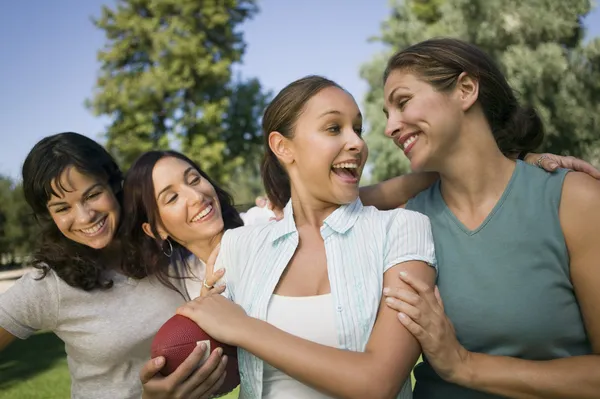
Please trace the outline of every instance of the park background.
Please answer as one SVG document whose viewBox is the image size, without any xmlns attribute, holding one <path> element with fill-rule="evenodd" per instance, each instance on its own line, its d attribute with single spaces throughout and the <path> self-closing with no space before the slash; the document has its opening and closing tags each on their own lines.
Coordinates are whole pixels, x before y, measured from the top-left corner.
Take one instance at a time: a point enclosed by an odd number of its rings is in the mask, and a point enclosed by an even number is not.
<svg viewBox="0 0 600 399">
<path fill-rule="evenodd" d="M 387 55 L 418 41 L 437 36 L 459 37 L 481 46 L 496 58 L 523 102 L 535 106 L 546 124 L 547 136 L 540 150 L 581 157 L 600 167 L 600 10 L 590 0 L 257 0 L 52 0 L 1 1 L 0 8 L 0 175 L 0 293 L 22 274 L 23 263 L 36 239 L 37 227 L 23 199 L 20 184 L 20 168 L 29 149 L 44 136 L 66 130 L 88 135 L 106 145 L 125 170 L 140 152 L 155 148 L 174 148 L 185 152 L 232 191 L 241 210 L 253 205 L 254 197 L 262 193 L 258 167 L 262 146 L 259 117 L 270 98 L 288 83 L 307 74 L 320 74 L 337 81 L 356 97 L 365 118 L 370 157 L 363 185 L 408 171 L 405 156 L 383 137 L 382 88 L 381 77 Z M 62 344 L 53 334 L 41 333 L 25 342 L 18 342 L 0 354 L 0 398 L 69 398 L 69 382 Z"/>
</svg>

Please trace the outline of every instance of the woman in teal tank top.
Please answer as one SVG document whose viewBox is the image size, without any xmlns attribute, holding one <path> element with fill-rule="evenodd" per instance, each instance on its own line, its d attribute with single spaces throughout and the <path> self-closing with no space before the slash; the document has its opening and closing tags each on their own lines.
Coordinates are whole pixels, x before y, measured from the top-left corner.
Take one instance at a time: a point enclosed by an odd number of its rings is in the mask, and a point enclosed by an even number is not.
<svg viewBox="0 0 600 399">
<path fill-rule="evenodd" d="M 399 52 L 390 59 L 384 77 L 385 111 L 387 119 L 386 134 L 408 157 L 413 171 L 439 172 L 440 180 L 410 201 L 406 206 L 426 214 L 431 220 L 439 268 L 437 287 L 435 293 L 409 275 L 399 277 L 412 286 L 413 292 L 386 289 L 388 305 L 399 312 L 399 319 L 421 343 L 425 361 L 415 369 L 415 398 L 474 399 L 506 397 L 517 398 L 600 398 L 600 183 L 585 173 L 560 171 L 550 173 L 506 157 L 499 147 L 521 153 L 535 149 L 543 140 L 543 126 L 534 109 L 521 107 L 506 80 L 489 56 L 474 46 L 455 39 L 436 39 L 420 43 Z"/>
</svg>

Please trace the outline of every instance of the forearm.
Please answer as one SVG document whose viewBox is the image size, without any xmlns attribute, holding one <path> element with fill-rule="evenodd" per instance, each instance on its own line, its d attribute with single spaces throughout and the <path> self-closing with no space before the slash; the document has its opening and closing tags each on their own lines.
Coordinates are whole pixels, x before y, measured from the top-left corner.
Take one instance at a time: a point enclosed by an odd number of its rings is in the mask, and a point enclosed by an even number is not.
<svg viewBox="0 0 600 399">
<path fill-rule="evenodd" d="M 322 345 L 293 336 L 265 322 L 255 319 L 249 319 L 247 327 L 236 344 L 295 379 L 329 395 L 340 398 L 391 398 L 395 396 L 408 376 L 419 355 L 418 350 L 407 354 L 405 372 L 389 377 L 381 370 L 380 363 L 369 352 L 358 352 L 346 351 Z"/>
<path fill-rule="evenodd" d="M 581 356 L 545 361 L 533 361 L 501 356 L 494 356 L 476 353 L 470 353 L 467 367 L 464 373 L 459 373 L 453 382 L 472 389 L 483 391 L 516 399 L 566 399 L 570 398 L 577 399 L 600 398 L 600 355 Z"/>
<path fill-rule="evenodd" d="M 381 210 L 394 209 L 406 204 L 413 197 L 433 184 L 439 177 L 438 173 L 424 172 L 422 173 L 411 173 L 389 179 L 374 185 L 366 186 L 360 188 L 360 198 L 364 205 L 369 205 L 374 206 Z"/>
</svg>

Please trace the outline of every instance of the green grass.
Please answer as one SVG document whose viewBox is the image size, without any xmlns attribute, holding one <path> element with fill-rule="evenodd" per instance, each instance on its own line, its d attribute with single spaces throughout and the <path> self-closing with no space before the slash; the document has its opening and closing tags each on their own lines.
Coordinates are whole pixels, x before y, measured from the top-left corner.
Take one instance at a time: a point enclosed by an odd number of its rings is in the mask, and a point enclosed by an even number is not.
<svg viewBox="0 0 600 399">
<path fill-rule="evenodd" d="M 33 336 L 26 341 L 18 340 L 3 351 L 0 356 L 0 399 L 62 399 L 70 397 L 70 379 L 63 344 L 53 333 L 41 333 Z"/>
<path fill-rule="evenodd" d="M 3 351 L 0 357 L 0 399 L 68 399 L 70 395 L 70 379 L 63 344 L 53 333 L 39 333 L 24 341 L 18 340 Z M 238 399 L 238 389 L 221 399 Z"/>
<path fill-rule="evenodd" d="M 0 358 L 0 399 L 70 399 L 70 378 L 63 343 L 52 333 L 45 332 L 34 335 L 25 341 L 17 340 L 2 352 Z M 234 399 L 238 397 L 238 390 L 234 391 L 221 399 Z"/>
</svg>

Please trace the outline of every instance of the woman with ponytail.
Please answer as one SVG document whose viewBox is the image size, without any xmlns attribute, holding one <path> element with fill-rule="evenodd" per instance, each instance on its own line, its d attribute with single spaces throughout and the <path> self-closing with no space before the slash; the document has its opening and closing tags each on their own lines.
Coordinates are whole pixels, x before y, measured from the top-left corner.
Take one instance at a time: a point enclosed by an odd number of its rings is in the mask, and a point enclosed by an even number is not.
<svg viewBox="0 0 600 399">
<path fill-rule="evenodd" d="M 515 398 L 597 398 L 600 391 L 600 224 L 600 183 L 587 174 L 559 169 L 551 173 L 503 154 L 525 154 L 541 145 L 544 135 L 543 124 L 534 109 L 521 106 L 505 78 L 488 55 L 473 45 L 454 39 L 434 39 L 417 44 L 399 52 L 390 58 L 384 77 L 385 112 L 387 119 L 386 134 L 407 155 L 413 171 L 437 172 L 441 179 L 407 203 L 406 208 L 423 213 L 430 218 L 440 273 L 435 290 L 410 272 L 398 278 L 412 288 L 385 288 L 386 304 L 398 312 L 399 321 L 419 340 L 426 361 L 415 369 L 415 398 L 476 399 L 508 397 Z M 538 157 L 538 167 L 552 156 Z"/>
</svg>

